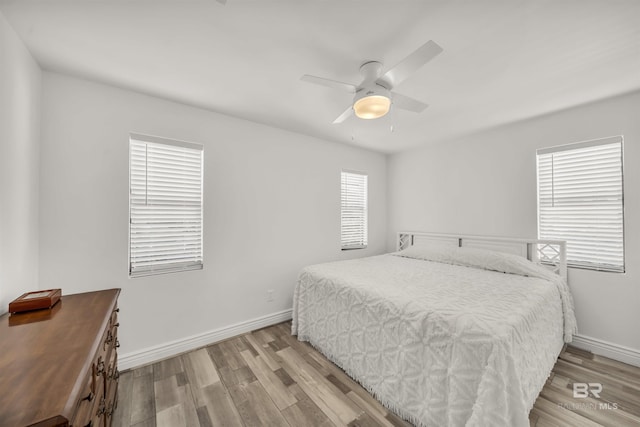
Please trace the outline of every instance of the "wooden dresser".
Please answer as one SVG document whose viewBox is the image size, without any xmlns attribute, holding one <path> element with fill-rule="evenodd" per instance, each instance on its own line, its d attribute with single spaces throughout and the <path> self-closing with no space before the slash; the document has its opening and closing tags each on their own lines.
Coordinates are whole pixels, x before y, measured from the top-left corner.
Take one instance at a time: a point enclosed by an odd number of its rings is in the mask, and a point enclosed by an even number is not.
<svg viewBox="0 0 640 427">
<path fill-rule="evenodd" d="M 59 302 L 51 309 L 1 316 L 0 321 L 0 426 L 7 427 L 37 426 L 41 427 L 68 426 L 106 427 L 111 425 L 111 416 L 117 405 L 117 389 L 119 374 L 117 367 L 118 327 L 118 315 L 117 300 L 120 289 L 108 290 L 63 296 Z"/>
</svg>

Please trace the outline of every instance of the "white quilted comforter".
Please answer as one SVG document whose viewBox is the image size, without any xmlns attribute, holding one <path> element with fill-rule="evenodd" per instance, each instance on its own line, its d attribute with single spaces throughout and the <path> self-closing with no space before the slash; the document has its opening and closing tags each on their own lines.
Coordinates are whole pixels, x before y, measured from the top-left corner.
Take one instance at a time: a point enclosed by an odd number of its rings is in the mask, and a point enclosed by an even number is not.
<svg viewBox="0 0 640 427">
<path fill-rule="evenodd" d="M 565 281 L 522 276 L 386 254 L 380 256 L 309 266 L 301 272 L 294 296 L 292 332 L 301 340 L 308 341 L 364 386 L 386 406 L 418 426 L 529 426 L 528 415 L 563 346 L 563 336 L 568 342 L 575 327 L 570 297 Z"/>
</svg>

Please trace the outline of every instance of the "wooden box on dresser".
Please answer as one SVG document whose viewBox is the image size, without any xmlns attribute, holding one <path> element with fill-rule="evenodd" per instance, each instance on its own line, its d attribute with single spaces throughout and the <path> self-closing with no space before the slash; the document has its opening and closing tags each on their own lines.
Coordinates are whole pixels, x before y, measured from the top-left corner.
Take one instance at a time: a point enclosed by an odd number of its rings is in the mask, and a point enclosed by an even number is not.
<svg viewBox="0 0 640 427">
<path fill-rule="evenodd" d="M 41 427 L 74 426 L 108 427 L 117 404 L 117 391 L 119 372 L 117 367 L 118 329 L 118 310 L 117 302 L 120 288 L 64 296 L 52 309 L 7 315 L 0 316 L 0 427 L 36 426 Z"/>
</svg>

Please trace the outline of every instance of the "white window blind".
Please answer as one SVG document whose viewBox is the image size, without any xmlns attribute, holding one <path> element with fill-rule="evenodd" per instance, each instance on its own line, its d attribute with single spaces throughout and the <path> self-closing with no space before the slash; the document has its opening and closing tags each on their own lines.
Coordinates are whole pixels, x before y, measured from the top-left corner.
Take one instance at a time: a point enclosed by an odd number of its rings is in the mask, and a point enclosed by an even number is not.
<svg viewBox="0 0 640 427">
<path fill-rule="evenodd" d="M 352 249 L 366 248 L 368 241 L 368 217 L 367 184 L 368 178 L 366 174 L 346 171 L 342 171 L 341 176 L 341 246 L 343 250 Z"/>
<path fill-rule="evenodd" d="M 203 236 L 202 205 L 203 149 L 201 145 L 136 134 L 130 134 L 130 260 L 129 268 L 130 276 L 137 276 L 203 268 L 202 240 Z"/>
<path fill-rule="evenodd" d="M 537 150 L 538 186 L 538 223 L 539 237 L 543 239 L 561 239 L 567 241 L 567 261 L 570 266 L 620 272 L 624 272 L 623 168 L 622 136 L 615 137 Z"/>
</svg>

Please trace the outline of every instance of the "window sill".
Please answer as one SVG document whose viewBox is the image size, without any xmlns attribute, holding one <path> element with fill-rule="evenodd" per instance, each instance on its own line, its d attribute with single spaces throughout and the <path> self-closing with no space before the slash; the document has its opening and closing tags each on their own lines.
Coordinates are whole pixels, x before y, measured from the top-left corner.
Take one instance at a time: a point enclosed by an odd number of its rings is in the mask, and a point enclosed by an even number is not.
<svg viewBox="0 0 640 427">
<path fill-rule="evenodd" d="M 341 248 L 342 251 L 346 251 L 362 249 L 366 249 L 368 247 L 366 246 L 353 246 L 351 247 L 345 247 Z"/>
<path fill-rule="evenodd" d="M 599 266 L 595 265 L 593 266 L 572 264 L 568 263 L 567 266 L 568 268 L 573 269 L 587 270 L 594 271 L 610 273 L 620 273 L 624 274 L 627 270 L 623 267 L 621 268 L 619 267 L 615 267 Z"/>
<path fill-rule="evenodd" d="M 203 270 L 203 264 L 198 264 L 194 265 L 182 267 L 168 269 L 156 270 L 152 270 L 133 272 L 129 272 L 129 278 L 131 279 L 148 276 L 175 273 L 186 271 L 197 270 Z"/>
</svg>

